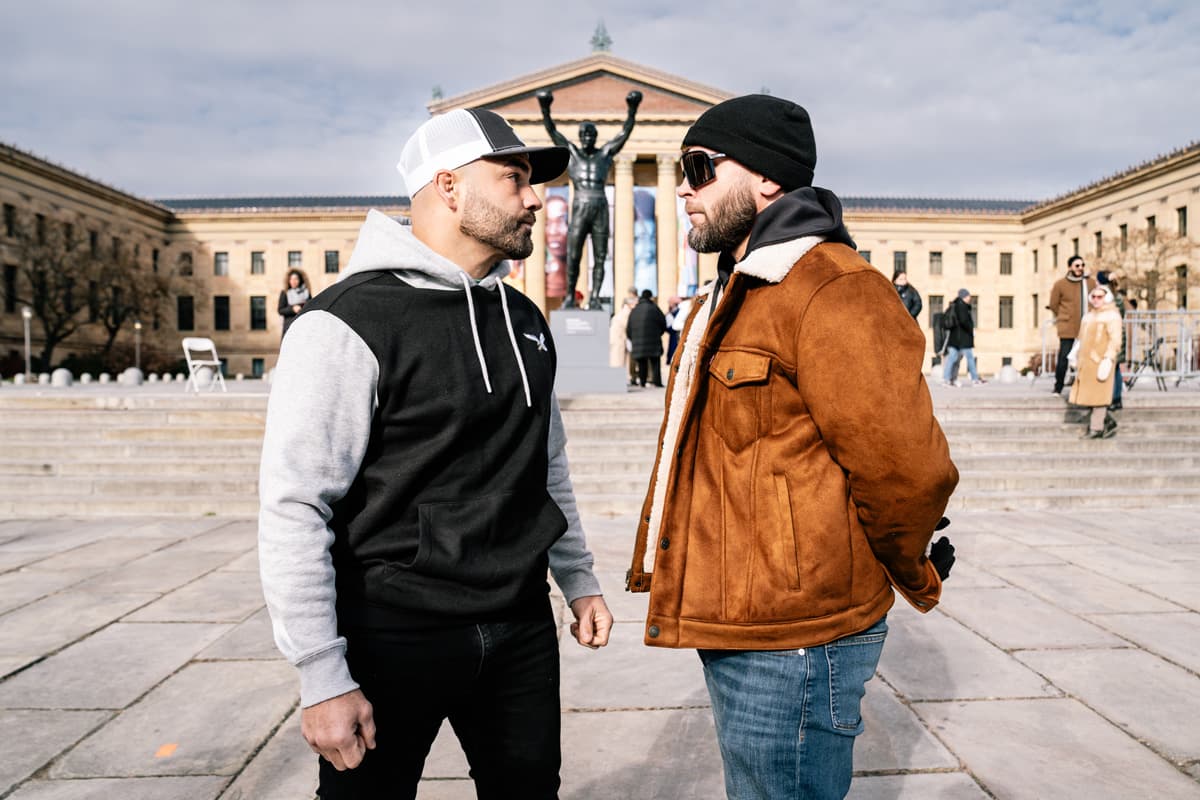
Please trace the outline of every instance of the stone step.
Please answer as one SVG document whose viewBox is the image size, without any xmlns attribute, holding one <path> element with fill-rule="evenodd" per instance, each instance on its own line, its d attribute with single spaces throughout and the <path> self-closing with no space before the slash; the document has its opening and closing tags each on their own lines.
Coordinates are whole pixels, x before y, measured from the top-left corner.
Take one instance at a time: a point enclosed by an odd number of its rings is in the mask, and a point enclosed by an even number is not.
<svg viewBox="0 0 1200 800">
<path fill-rule="evenodd" d="M 992 470 L 1030 470 L 1038 472 L 1058 470 L 1071 472 L 1089 464 L 1082 461 L 1078 453 L 1065 454 L 1060 452 L 1041 454 L 990 453 L 965 455 L 955 452 L 954 462 L 962 473 Z M 1200 447 L 1189 451 L 1182 451 L 1175 453 L 1144 453 L 1122 452 L 1119 458 L 1114 460 L 1114 466 L 1119 465 L 1122 470 L 1137 475 L 1148 470 L 1181 470 L 1200 469 Z"/>
<path fill-rule="evenodd" d="M 256 409 L 265 411 L 267 404 L 267 393 L 187 394 L 180 389 L 177 393 L 83 394 L 0 394 L 0 411 L 40 409 L 47 410 L 129 410 L 152 409 L 191 410 L 242 409 Z"/>
<path fill-rule="evenodd" d="M 1200 489 L 1200 470 L 1173 470 L 1156 473 L 1141 473 L 1130 470 L 1118 461 L 1109 469 L 1079 469 L 1071 471 L 1008 471 L 989 469 L 978 471 L 960 471 L 960 481 L 956 493 L 1006 490 L 1021 492 L 1046 490 L 1103 488 L 1120 494 L 1153 489 Z"/>
<path fill-rule="evenodd" d="M 41 428 L 56 428 L 64 426 L 133 426 L 156 427 L 193 426 L 256 426 L 261 429 L 265 424 L 266 410 L 212 408 L 204 410 L 197 409 L 97 410 L 32 410 L 24 409 L 3 411 L 4 423 L 20 427 Z"/>
<path fill-rule="evenodd" d="M 1135 436 L 1121 425 L 1115 438 L 1104 440 L 1090 440 L 1080 438 L 1079 433 L 1083 430 L 1081 426 L 1054 437 L 1019 438 L 975 437 L 950 437 L 951 456 L 956 458 L 960 455 L 983 455 L 996 453 L 1005 455 L 1028 454 L 1046 455 L 1075 453 L 1106 454 L 1118 458 L 1125 452 L 1148 454 L 1158 453 L 1167 454 L 1200 452 L 1200 437 L 1157 437 Z"/>
<path fill-rule="evenodd" d="M 1025 406 L 1008 408 L 972 407 L 936 410 L 935 415 L 941 424 L 968 422 L 987 422 L 1002 423 L 1036 421 L 1061 421 L 1067 409 L 1061 403 L 1041 408 Z M 1117 413 L 1123 419 L 1150 422 L 1176 422 L 1196 419 L 1200 414 L 1196 409 L 1184 407 L 1156 407 L 1134 408 L 1127 406 Z"/>
<path fill-rule="evenodd" d="M 261 441 L 263 434 L 262 426 L 207 425 L 167 427 L 144 427 L 135 425 L 121 424 L 122 425 L 44 427 L 28 428 L 0 428 L 0 448 L 10 443 L 50 441 L 55 442 L 114 442 L 135 441 L 158 442 L 221 440 Z"/>
<path fill-rule="evenodd" d="M 231 459 L 223 457 L 200 460 L 175 460 L 155 458 L 141 458 L 134 460 L 126 458 L 87 460 L 57 459 L 52 461 L 0 459 L 0 475 L 9 476 L 110 477 L 127 475 L 140 477 L 148 475 L 170 477 L 191 476 L 193 480 L 201 482 L 211 475 L 257 481 L 260 460 L 256 457 Z"/>
<path fill-rule="evenodd" d="M 6 494 L 0 495 L 0 518 L 41 518 L 49 516 L 76 517 L 82 518 L 112 516 L 176 516 L 197 517 L 213 515 L 255 517 L 258 512 L 258 500 L 254 497 L 226 497 L 183 495 L 164 497 L 147 497 L 124 494 L 107 496 L 43 495 L 28 497 L 16 497 Z"/>
<path fill-rule="evenodd" d="M 1200 504 L 1200 489 L 1164 489 L 1113 491 L 1103 488 L 1083 489 L 1052 489 L 1018 492 L 1007 490 L 956 492 L 948 506 L 948 511 L 967 510 L 989 510 L 1080 509 L 1084 511 L 1103 508 L 1159 508 L 1171 506 L 1195 506 Z"/>
<path fill-rule="evenodd" d="M 87 460 L 124 459 L 128 464 L 170 456 L 206 464 L 213 460 L 228 459 L 258 459 L 261 451 L 261 440 L 220 441 L 215 439 L 206 441 L 186 441 L 168 442 L 158 441 L 90 443 L 73 443 L 62 441 L 47 443 L 32 441 L 0 441 L 0 457 L 10 460 L 22 460 L 55 464 L 74 459 Z"/>
<path fill-rule="evenodd" d="M 21 495 L 36 496 L 69 494 L 80 496 L 110 496 L 133 495 L 158 497 L 210 495 L 215 498 L 257 496 L 257 480 L 219 478 L 197 475 L 184 476 L 66 477 L 48 476 L 7 476 L 3 482 L 3 492 L 6 496 Z"/>
<path fill-rule="evenodd" d="M 983 437 L 1001 439 L 1039 435 L 1050 437 L 1077 435 L 1085 423 L 1064 423 L 1061 414 L 1057 419 L 1044 421 L 1010 421 L 955 422 L 942 424 L 943 431 L 951 441 L 967 438 Z M 1121 430 L 1141 436 L 1185 436 L 1200 437 L 1200 419 L 1171 422 L 1150 422 L 1122 417 L 1117 417 Z"/>
</svg>

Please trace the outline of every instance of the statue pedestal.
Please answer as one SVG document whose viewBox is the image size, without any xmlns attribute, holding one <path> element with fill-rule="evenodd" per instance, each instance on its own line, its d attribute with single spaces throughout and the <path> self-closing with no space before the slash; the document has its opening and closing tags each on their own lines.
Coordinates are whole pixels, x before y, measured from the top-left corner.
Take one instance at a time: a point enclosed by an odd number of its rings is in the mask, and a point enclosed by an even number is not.
<svg viewBox="0 0 1200 800">
<path fill-rule="evenodd" d="M 609 340 L 610 314 L 601 310 L 566 309 L 550 312 L 549 322 L 557 354 L 557 371 L 555 390 L 560 395 L 572 393 L 626 393 L 628 376 L 626 368 L 609 366 Z"/>
</svg>

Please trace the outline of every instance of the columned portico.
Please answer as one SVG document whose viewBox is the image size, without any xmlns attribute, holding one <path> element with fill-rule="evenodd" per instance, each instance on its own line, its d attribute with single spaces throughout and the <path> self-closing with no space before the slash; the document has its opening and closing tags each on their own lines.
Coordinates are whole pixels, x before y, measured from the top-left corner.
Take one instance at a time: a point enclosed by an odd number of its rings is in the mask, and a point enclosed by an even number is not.
<svg viewBox="0 0 1200 800">
<path fill-rule="evenodd" d="M 627 155 L 618 155 L 615 165 L 615 184 L 614 213 L 615 219 L 614 242 L 614 270 L 613 295 L 614 310 L 619 303 L 623 302 L 629 288 L 634 283 L 634 176 L 633 167 L 635 156 Z"/>
<path fill-rule="evenodd" d="M 658 271 L 658 294 L 659 305 L 665 309 L 669 298 L 676 293 L 678 282 L 678 248 L 677 232 L 678 228 L 675 195 L 677 172 L 676 168 L 677 156 L 664 153 L 657 156 L 657 181 L 656 204 Z"/>
</svg>

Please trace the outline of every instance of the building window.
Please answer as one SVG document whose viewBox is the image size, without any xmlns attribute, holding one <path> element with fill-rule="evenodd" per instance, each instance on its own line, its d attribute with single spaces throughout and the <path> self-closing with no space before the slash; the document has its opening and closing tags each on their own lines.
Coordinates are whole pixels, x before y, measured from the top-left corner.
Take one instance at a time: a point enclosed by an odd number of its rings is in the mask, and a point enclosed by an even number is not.
<svg viewBox="0 0 1200 800">
<path fill-rule="evenodd" d="M 288 251 L 288 268 L 302 268 L 302 251 Z"/>
<path fill-rule="evenodd" d="M 893 273 L 906 272 L 906 251 L 895 251 L 893 257 Z"/>
<path fill-rule="evenodd" d="M 17 265 L 6 264 L 3 271 L 4 291 L 4 307 L 6 313 L 15 313 L 17 309 L 16 306 L 16 293 Z"/>
<path fill-rule="evenodd" d="M 859 254 L 867 263 L 871 263 L 871 251 L 867 250 L 860 250 Z"/>
<path fill-rule="evenodd" d="M 44 245 L 46 240 L 46 233 L 45 216 L 42 214 L 36 214 L 35 219 L 35 229 L 36 243 L 39 245 Z"/>
<path fill-rule="evenodd" d="M 214 255 L 214 276 L 228 276 L 229 272 L 229 259 L 228 252 L 216 252 Z"/>
<path fill-rule="evenodd" d="M 1036 248 L 1032 253 L 1033 257 L 1033 272 L 1036 274 L 1039 270 L 1039 252 Z"/>
<path fill-rule="evenodd" d="M 112 258 L 115 260 L 120 257 L 121 249 L 121 238 L 113 236 L 111 242 L 111 248 Z"/>
<path fill-rule="evenodd" d="M 250 296 L 250 330 L 267 330 L 267 305 L 265 296 Z"/>
<path fill-rule="evenodd" d="M 177 260 L 177 270 L 179 275 L 183 277 L 191 277 L 193 274 L 193 264 L 192 253 L 185 252 L 180 254 Z"/>
<path fill-rule="evenodd" d="M 1176 287 L 1178 302 L 1178 308 L 1185 311 L 1188 307 L 1188 269 L 1187 265 L 1180 265 L 1176 267 L 1177 276 Z"/>
<path fill-rule="evenodd" d="M 182 331 L 190 331 L 194 330 L 194 300 L 192 296 L 177 296 L 177 330 Z"/>
<path fill-rule="evenodd" d="M 8 237 L 14 237 L 16 234 L 16 210 L 13 205 L 5 203 L 3 206 L 3 216 L 5 235 Z"/>
<path fill-rule="evenodd" d="M 214 330 L 221 331 L 225 331 L 230 330 L 230 300 L 229 296 L 214 296 L 213 300 Z"/>
<path fill-rule="evenodd" d="M 155 248 L 152 251 L 152 272 L 157 273 L 159 269 L 159 249 Z"/>
<path fill-rule="evenodd" d="M 1094 244 L 1095 256 L 1098 260 L 1103 254 L 1103 233 L 1097 230 L 1094 234 Z"/>
<path fill-rule="evenodd" d="M 978 275 L 978 254 L 975 252 L 965 252 L 964 271 L 964 275 Z"/>
<path fill-rule="evenodd" d="M 1177 226 L 1179 236 L 1188 236 L 1187 223 L 1187 207 L 1185 206 L 1177 209 Z"/>
<path fill-rule="evenodd" d="M 1120 242 L 1120 250 L 1122 253 L 1126 252 L 1128 244 L 1128 224 L 1122 224 L 1119 226 Z"/>
<path fill-rule="evenodd" d="M 93 323 L 98 321 L 100 316 L 100 295 L 98 281 L 89 281 L 88 296 L 89 322 Z"/>
<path fill-rule="evenodd" d="M 64 222 L 63 226 L 64 236 L 64 242 L 68 250 L 74 249 L 74 227 L 72 223 L 68 222 Z"/>
<path fill-rule="evenodd" d="M 265 360 L 262 358 L 252 358 L 252 377 L 257 378 L 262 378 L 265 371 Z"/>
<path fill-rule="evenodd" d="M 936 328 L 936 324 L 940 321 L 940 317 L 944 310 L 944 296 L 940 295 L 929 295 L 927 304 L 929 313 L 929 328 Z"/>
<path fill-rule="evenodd" d="M 250 273 L 253 275 L 265 275 L 265 263 L 264 252 L 260 251 L 251 252 L 251 264 Z"/>
<path fill-rule="evenodd" d="M 1013 255 L 1011 252 L 1001 252 L 1000 256 L 999 275 L 1012 275 Z"/>
<path fill-rule="evenodd" d="M 942 252 L 938 251 L 931 251 L 929 255 L 929 275 L 943 275 L 943 265 Z"/>
<path fill-rule="evenodd" d="M 1059 265 L 1058 252 L 1058 245 L 1053 243 L 1052 248 L 1052 270 L 1057 271 Z"/>
<path fill-rule="evenodd" d="M 998 327 L 1001 329 L 1009 329 L 1013 328 L 1013 296 L 999 296 L 999 312 Z"/>
<path fill-rule="evenodd" d="M 339 257 L 339 251 L 333 250 L 328 250 L 324 252 L 325 266 L 325 273 L 330 274 L 338 273 L 340 268 Z"/>
<path fill-rule="evenodd" d="M 1039 316 L 1040 310 L 1039 299 L 1039 295 L 1035 293 L 1032 296 L 1032 316 L 1033 326 L 1036 330 L 1039 325 Z"/>
<path fill-rule="evenodd" d="M 89 253 L 91 258 L 97 258 L 99 254 L 98 235 L 97 231 L 89 231 Z"/>
<path fill-rule="evenodd" d="M 1156 217 L 1152 215 L 1146 218 L 1147 228 L 1147 241 L 1148 245 L 1153 246 L 1156 244 Z"/>
<path fill-rule="evenodd" d="M 1073 255 L 1080 255 L 1079 246 L 1079 238 L 1075 236 L 1072 240 Z"/>
</svg>

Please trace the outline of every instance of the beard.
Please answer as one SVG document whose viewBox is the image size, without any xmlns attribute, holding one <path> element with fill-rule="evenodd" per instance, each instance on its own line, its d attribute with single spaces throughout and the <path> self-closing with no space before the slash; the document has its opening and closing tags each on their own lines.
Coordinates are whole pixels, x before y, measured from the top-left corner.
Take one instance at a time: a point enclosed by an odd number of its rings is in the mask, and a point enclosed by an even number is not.
<svg viewBox="0 0 1200 800">
<path fill-rule="evenodd" d="M 713 204 L 711 210 L 706 213 L 707 222 L 692 228 L 688 233 L 687 239 L 691 247 L 698 252 L 708 253 L 733 251 L 751 232 L 757 212 L 753 195 L 746 182 L 732 188 L 726 196 Z"/>
<path fill-rule="evenodd" d="M 530 213 L 517 216 L 507 215 L 502 209 L 470 191 L 464 198 L 463 214 L 460 223 L 460 231 L 464 234 L 495 248 L 507 259 L 524 259 L 531 255 L 533 247 L 531 230 L 522 226 L 534 224 L 534 215 Z"/>
</svg>

